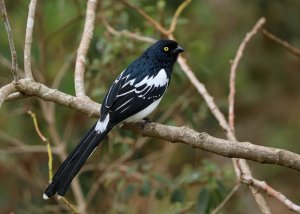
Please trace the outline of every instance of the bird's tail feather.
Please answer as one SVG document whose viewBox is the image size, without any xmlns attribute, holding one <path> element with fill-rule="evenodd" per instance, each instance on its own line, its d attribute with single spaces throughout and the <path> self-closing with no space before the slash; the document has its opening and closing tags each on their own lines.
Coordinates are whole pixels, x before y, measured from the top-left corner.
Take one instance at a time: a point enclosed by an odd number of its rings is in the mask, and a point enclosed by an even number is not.
<svg viewBox="0 0 300 214">
<path fill-rule="evenodd" d="M 87 159 L 108 133 L 111 129 L 108 129 L 101 133 L 95 132 L 95 124 L 86 135 L 69 155 L 62 164 L 55 174 L 51 182 L 45 191 L 43 198 L 46 199 L 52 197 L 57 192 L 59 196 L 63 196 L 66 192 L 76 174 L 77 174 Z"/>
</svg>

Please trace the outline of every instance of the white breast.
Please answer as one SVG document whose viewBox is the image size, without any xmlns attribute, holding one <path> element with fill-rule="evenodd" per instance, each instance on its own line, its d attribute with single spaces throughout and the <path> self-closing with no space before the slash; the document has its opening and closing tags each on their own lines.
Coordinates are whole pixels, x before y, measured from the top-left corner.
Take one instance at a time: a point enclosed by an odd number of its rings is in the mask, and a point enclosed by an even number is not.
<svg viewBox="0 0 300 214">
<path fill-rule="evenodd" d="M 155 110 L 158 105 L 160 102 L 162 98 L 161 96 L 161 98 L 155 101 L 150 105 L 141 111 L 127 118 L 124 122 L 134 122 L 139 121 L 146 117 Z"/>
</svg>

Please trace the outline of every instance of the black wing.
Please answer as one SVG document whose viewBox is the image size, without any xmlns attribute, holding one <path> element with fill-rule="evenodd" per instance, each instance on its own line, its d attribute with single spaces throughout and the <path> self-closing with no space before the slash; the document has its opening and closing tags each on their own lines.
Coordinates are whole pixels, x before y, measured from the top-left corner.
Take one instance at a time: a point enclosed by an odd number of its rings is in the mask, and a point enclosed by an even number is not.
<svg viewBox="0 0 300 214">
<path fill-rule="evenodd" d="M 109 91 L 104 100 L 103 104 L 101 108 L 101 115 L 106 115 L 108 112 L 110 116 L 110 122 L 114 124 L 118 124 L 127 118 L 141 111 L 150 105 L 155 101 L 161 98 L 168 86 L 169 80 L 166 76 L 165 84 L 149 84 L 148 80 L 155 77 L 155 75 L 151 76 L 146 76 L 142 79 L 138 79 L 135 75 L 130 74 L 126 70 L 120 74 L 111 87 Z"/>
</svg>

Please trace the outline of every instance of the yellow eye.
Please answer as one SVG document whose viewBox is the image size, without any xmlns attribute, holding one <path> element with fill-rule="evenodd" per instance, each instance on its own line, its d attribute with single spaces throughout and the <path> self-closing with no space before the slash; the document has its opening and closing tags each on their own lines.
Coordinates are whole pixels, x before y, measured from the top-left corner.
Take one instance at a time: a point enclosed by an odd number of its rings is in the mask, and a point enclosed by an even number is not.
<svg viewBox="0 0 300 214">
<path fill-rule="evenodd" d="M 169 47 L 165 47 L 162 49 L 166 52 L 169 51 Z"/>
</svg>

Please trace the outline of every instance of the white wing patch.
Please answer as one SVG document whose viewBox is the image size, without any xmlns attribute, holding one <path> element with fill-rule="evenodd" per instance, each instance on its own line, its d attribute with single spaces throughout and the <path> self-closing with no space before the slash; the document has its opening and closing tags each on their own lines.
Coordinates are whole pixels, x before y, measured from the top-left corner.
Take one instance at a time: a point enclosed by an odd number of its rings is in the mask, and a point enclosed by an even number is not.
<svg viewBox="0 0 300 214">
<path fill-rule="evenodd" d="M 94 130 L 99 134 L 104 132 L 106 130 L 108 122 L 109 122 L 109 115 L 108 113 L 106 117 L 102 123 L 99 119 L 96 125 Z"/>
<path fill-rule="evenodd" d="M 136 87 L 132 89 L 121 94 L 116 95 L 116 97 L 121 97 L 133 92 L 141 95 L 138 95 L 139 99 L 143 97 L 144 100 L 144 96 L 152 89 L 155 87 L 161 87 L 167 85 L 169 80 L 166 73 L 164 69 L 161 69 L 156 76 L 151 76 L 150 78 L 148 74 L 143 80 L 133 86 Z M 132 85 L 133 85 L 136 79 L 132 79 L 124 84 L 122 87 L 122 88 L 129 84 Z M 136 89 L 140 87 L 144 85 L 145 85 L 143 89 L 139 90 Z M 126 79 L 130 76 L 128 75 L 124 77 L 121 79 L 126 78 Z M 145 93 L 141 93 L 145 91 Z"/>
<path fill-rule="evenodd" d="M 150 76 L 152 77 L 147 76 L 140 82 L 136 84 L 135 85 L 136 88 L 141 86 L 145 84 L 150 87 L 154 86 L 155 87 L 160 87 L 165 85 L 169 82 L 168 81 L 167 75 L 164 69 L 161 69 L 156 76 Z"/>
</svg>

